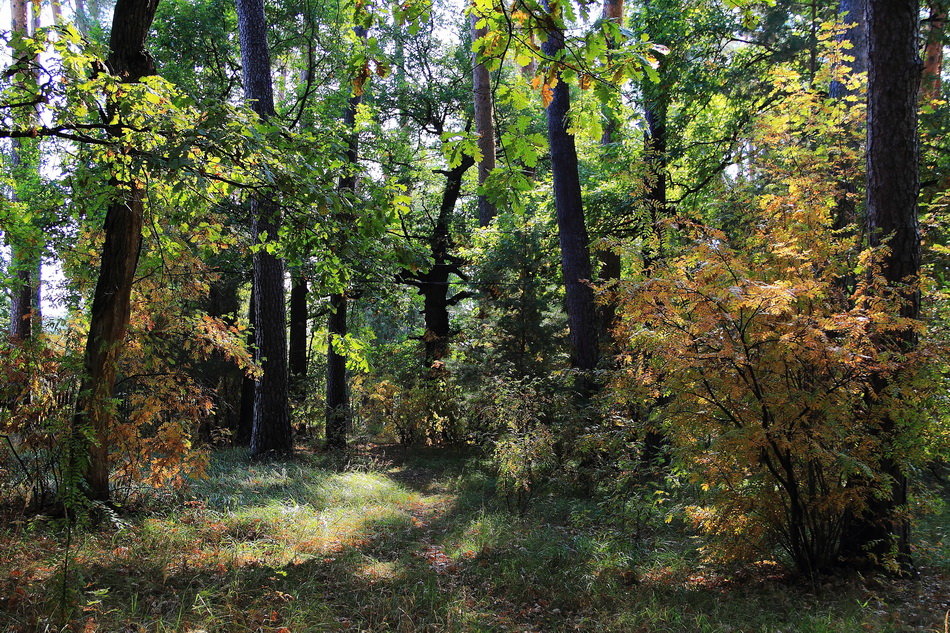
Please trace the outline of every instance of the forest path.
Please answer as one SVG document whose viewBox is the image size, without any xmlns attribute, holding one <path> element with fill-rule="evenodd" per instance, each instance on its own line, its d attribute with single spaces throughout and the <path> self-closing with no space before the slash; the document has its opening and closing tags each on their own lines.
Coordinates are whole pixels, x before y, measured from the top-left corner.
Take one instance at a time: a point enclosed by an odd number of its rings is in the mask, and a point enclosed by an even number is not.
<svg viewBox="0 0 950 633">
<path fill-rule="evenodd" d="M 476 455 L 434 449 L 370 446 L 335 455 L 302 451 L 291 460 L 249 464 L 244 451 L 219 451 L 212 456 L 207 478 L 193 481 L 186 493 L 148 499 L 142 507 L 117 518 L 116 524 L 76 535 L 70 550 L 69 616 L 63 622 L 61 575 L 64 542 L 56 524 L 18 522 L 0 533 L 0 633 L 69 630 L 108 633 L 560 633 L 765 632 L 942 631 L 948 584 L 946 575 L 932 574 L 917 582 L 877 584 L 837 581 L 818 592 L 795 586 L 772 567 L 743 582 L 704 565 L 676 525 L 639 542 L 608 524 L 597 500 L 544 492 L 523 517 L 511 513 L 497 497 L 491 469 Z"/>
</svg>

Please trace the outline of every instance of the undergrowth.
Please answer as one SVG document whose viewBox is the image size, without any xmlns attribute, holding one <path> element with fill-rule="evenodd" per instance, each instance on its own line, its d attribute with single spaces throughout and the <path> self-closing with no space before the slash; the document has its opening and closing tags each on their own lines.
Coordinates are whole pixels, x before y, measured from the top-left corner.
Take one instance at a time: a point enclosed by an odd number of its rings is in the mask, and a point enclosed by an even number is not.
<svg viewBox="0 0 950 633">
<path fill-rule="evenodd" d="M 601 523 L 597 500 L 541 491 L 524 514 L 510 512 L 498 493 L 494 476 L 479 457 L 435 450 L 375 449 L 337 458 L 306 454 L 284 462 L 249 464 L 241 452 L 225 451 L 213 455 L 207 479 L 192 482 L 184 494 L 156 496 L 112 525 L 75 535 L 66 605 L 60 591 L 63 525 L 40 517 L 10 519 L 0 530 L 0 632 L 13 633 L 40 631 L 256 632 L 283 633 L 311 631 L 434 632 L 570 631 L 629 632 L 942 631 L 950 569 L 944 507 L 921 529 L 920 560 L 927 565 L 919 579 L 906 581 L 829 577 L 808 581 L 790 576 L 775 563 L 765 560 L 749 568 L 727 570 L 702 564 L 696 539 L 677 520 L 627 532 L 619 522 Z"/>
</svg>

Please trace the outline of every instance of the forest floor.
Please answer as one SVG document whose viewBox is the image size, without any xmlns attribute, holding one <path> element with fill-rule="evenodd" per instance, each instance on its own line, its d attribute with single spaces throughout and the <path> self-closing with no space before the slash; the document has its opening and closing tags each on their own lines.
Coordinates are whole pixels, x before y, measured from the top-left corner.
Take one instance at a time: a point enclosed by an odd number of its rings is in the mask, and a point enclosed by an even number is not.
<svg viewBox="0 0 950 633">
<path fill-rule="evenodd" d="M 312 631 L 431 632 L 770 632 L 946 631 L 945 614 L 950 607 L 950 571 L 945 524 L 932 525 L 919 551 L 928 564 L 917 579 L 903 581 L 856 577 L 793 578 L 769 562 L 730 572 L 703 563 L 693 538 L 676 521 L 636 533 L 604 523 L 593 500 L 542 494 L 523 515 L 509 510 L 496 494 L 490 471 L 475 457 L 444 451 L 372 447 L 341 461 L 306 453 L 286 462 L 249 465 L 240 451 L 221 451 L 213 456 L 208 479 L 193 483 L 186 492 L 157 499 L 113 519 L 111 525 L 72 536 L 69 582 L 63 585 L 64 527 L 59 523 L 41 519 L 8 521 L 0 530 L 0 633 L 71 630 L 85 632 L 248 632 L 293 633 Z"/>
</svg>

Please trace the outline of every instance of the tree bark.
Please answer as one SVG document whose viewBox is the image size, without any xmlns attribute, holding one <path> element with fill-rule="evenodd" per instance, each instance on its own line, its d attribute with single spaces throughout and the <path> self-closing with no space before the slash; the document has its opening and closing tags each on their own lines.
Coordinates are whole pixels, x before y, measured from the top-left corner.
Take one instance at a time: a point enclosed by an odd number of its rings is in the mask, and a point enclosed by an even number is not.
<svg viewBox="0 0 950 633">
<path fill-rule="evenodd" d="M 338 340 L 347 335 L 347 298 L 344 291 L 331 295 L 330 300 L 331 311 L 328 321 L 328 345 L 326 395 L 326 448 L 331 449 L 341 449 L 346 447 L 348 426 L 350 415 L 345 356 L 337 352 L 334 339 Z M 340 179 L 338 189 L 355 196 L 357 180 L 356 170 L 359 154 L 359 139 L 355 127 L 357 110 L 362 100 L 363 78 L 358 78 L 354 93 L 350 96 L 343 114 L 343 125 L 348 132 L 346 160 L 352 170 Z M 355 26 L 354 31 L 357 38 L 365 41 L 367 30 L 361 26 Z"/>
<path fill-rule="evenodd" d="M 86 478 L 89 498 L 101 501 L 109 500 L 109 458 L 112 421 L 111 400 L 113 396 L 118 361 L 122 350 L 131 312 L 130 297 L 141 246 L 145 191 L 138 180 L 121 182 L 113 176 L 112 183 L 117 191 L 108 208 L 104 226 L 105 236 L 98 280 L 94 293 L 84 359 L 84 377 L 74 425 L 81 437 L 85 428 L 91 429 L 95 441 L 88 447 Z M 133 83 L 155 72 L 152 58 L 145 49 L 145 41 L 157 8 L 158 0 L 118 0 L 115 9 L 107 64 L 110 71 L 124 82 Z M 110 106 L 107 115 L 110 119 L 115 114 Z"/>
<path fill-rule="evenodd" d="M 249 448 L 252 434 L 254 415 L 254 400 L 257 381 L 246 374 L 242 377 L 238 422 L 234 432 L 233 445 Z M 256 305 L 253 281 L 248 304 L 248 316 L 249 328 L 247 333 L 246 342 L 248 349 L 256 350 L 255 324 L 256 320 Z"/>
<path fill-rule="evenodd" d="M 439 214 L 429 239 L 429 245 L 434 265 L 426 272 L 403 271 L 399 278 L 403 282 L 417 288 L 424 301 L 422 313 L 425 325 L 423 366 L 428 369 L 448 355 L 451 335 L 449 308 L 470 295 L 467 291 L 450 297 L 449 278 L 451 274 L 463 275 L 459 267 L 460 260 L 451 253 L 452 242 L 448 226 L 460 195 L 464 175 L 476 162 L 469 156 L 464 156 L 461 163 L 449 171 L 442 172 L 446 178 Z"/>
<path fill-rule="evenodd" d="M 597 322 L 593 291 L 589 284 L 592 277 L 588 235 L 583 211 L 575 139 L 567 130 L 567 114 L 570 108 L 570 93 L 568 85 L 559 76 L 547 109 L 547 128 L 551 159 L 563 278 L 565 286 L 565 306 L 568 317 L 572 367 L 583 370 L 594 370 L 599 358 Z M 549 12 L 548 38 L 542 46 L 543 53 L 550 58 L 558 58 L 564 49 L 564 33 L 558 22 L 558 17 Z M 544 6 L 550 11 L 547 1 Z"/>
<path fill-rule="evenodd" d="M 250 448 L 251 456 L 255 458 L 291 453 L 293 446 L 288 404 L 287 340 L 284 286 L 284 268 L 282 260 L 265 249 L 260 249 L 253 255 L 253 279 L 255 298 L 255 332 L 258 359 L 263 372 L 255 388 L 253 421 Z M 236 0 L 244 86 L 246 100 L 263 122 L 274 116 L 274 102 L 269 52 L 266 36 L 267 27 L 264 15 L 263 0 Z M 272 243 L 277 241 L 280 218 L 278 205 L 270 198 L 260 196 L 250 200 L 251 213 L 254 220 L 253 234 L 255 243 Z"/>
<path fill-rule="evenodd" d="M 22 236 L 8 236 L 11 255 L 10 273 L 12 278 L 10 313 L 10 337 L 16 341 L 25 342 L 32 337 L 35 318 L 39 305 L 35 300 L 37 296 L 36 288 L 40 278 L 34 274 L 39 269 L 38 260 L 40 259 L 37 246 L 29 244 Z M 11 35 L 25 37 L 30 34 L 28 17 L 29 13 L 26 0 L 13 0 L 11 4 Z M 11 170 L 15 175 L 22 170 L 32 170 L 25 143 L 29 142 L 13 138 L 11 142 L 10 165 Z M 19 199 L 15 186 L 10 200 L 16 203 Z M 30 60 L 18 59 L 17 64 L 29 64 Z"/>
<path fill-rule="evenodd" d="M 493 100 L 490 74 L 485 64 L 479 60 L 479 53 L 473 53 L 473 88 L 475 128 L 479 136 L 478 143 L 481 159 L 478 163 L 478 186 L 483 186 L 496 163 Z M 496 209 L 486 196 L 480 193 L 478 197 L 478 214 L 479 226 L 484 227 L 489 226 L 496 213 Z M 480 17 L 475 11 L 473 6 L 470 19 L 473 42 L 487 34 L 487 27 L 478 28 L 476 25 Z"/>
<path fill-rule="evenodd" d="M 307 373 L 307 347 L 308 343 L 307 328 L 309 318 L 308 303 L 308 284 L 306 278 L 301 270 L 296 270 L 292 274 L 290 301 L 289 367 L 292 393 L 296 398 L 303 398 Z"/>
<path fill-rule="evenodd" d="M 917 46 L 918 0 L 868 0 L 869 81 L 868 94 L 867 176 L 868 231 L 870 246 L 877 247 L 886 244 L 890 251 L 880 259 L 882 277 L 901 295 L 900 317 L 919 318 L 920 296 L 916 283 L 920 267 L 920 243 L 917 225 L 918 170 L 917 101 L 921 70 Z M 862 560 L 873 566 L 881 566 L 892 551 L 896 551 L 899 563 L 905 568 L 910 565 L 909 526 L 906 516 L 907 502 L 907 477 L 898 457 L 892 455 L 898 431 L 896 420 L 886 417 L 869 430 L 881 445 L 879 470 L 889 481 L 883 495 L 868 494 L 866 512 L 853 521 L 841 547 L 845 555 Z M 916 342 L 911 331 L 881 334 L 878 344 L 887 349 L 910 350 Z M 886 390 L 889 379 L 878 374 L 872 381 L 872 398 Z"/>
<path fill-rule="evenodd" d="M 943 50 L 944 46 L 943 38 L 947 15 L 945 6 L 936 1 L 932 1 L 929 8 L 929 25 L 924 55 L 924 66 L 921 90 L 921 100 L 927 102 L 935 99 L 939 99 L 941 95 L 942 81 Z"/>
<path fill-rule="evenodd" d="M 327 364 L 326 409 L 326 448 L 335 450 L 345 448 L 347 443 L 349 415 L 349 395 L 346 377 L 346 357 L 336 351 L 333 341 L 333 336 L 344 336 L 347 331 L 347 300 L 345 294 L 337 293 L 330 296 L 330 306 L 331 310 L 328 322 L 329 338 Z"/>
<path fill-rule="evenodd" d="M 852 25 L 839 36 L 839 41 L 850 42 L 851 48 L 844 52 L 855 59 L 850 63 L 851 75 L 867 71 L 867 57 L 868 53 L 866 12 L 868 0 L 839 0 L 839 10 L 843 23 Z M 842 82 L 833 81 L 830 87 L 830 95 L 836 99 L 840 99 L 851 94 Z"/>
</svg>

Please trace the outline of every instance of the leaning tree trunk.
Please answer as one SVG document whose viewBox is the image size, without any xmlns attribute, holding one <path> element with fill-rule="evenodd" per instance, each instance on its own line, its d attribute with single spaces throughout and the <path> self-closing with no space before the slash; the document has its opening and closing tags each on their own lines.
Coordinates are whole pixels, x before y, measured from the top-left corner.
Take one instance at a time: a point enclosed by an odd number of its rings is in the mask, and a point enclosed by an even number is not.
<svg viewBox="0 0 950 633">
<path fill-rule="evenodd" d="M 105 236 L 98 279 L 94 293 L 84 359 L 84 378 L 74 424 L 80 438 L 91 430 L 94 441 L 89 445 L 86 478 L 89 498 L 102 501 L 109 500 L 109 458 L 112 421 L 111 406 L 119 357 L 122 351 L 131 311 L 130 298 L 141 245 L 145 192 L 140 180 L 120 181 L 114 177 L 110 180 L 116 191 L 107 211 L 104 228 Z M 145 41 L 158 4 L 158 0 L 118 0 L 115 9 L 107 63 L 109 71 L 128 84 L 155 73 L 152 58 L 145 49 Z M 121 120 L 113 126 L 113 135 L 120 135 Z M 107 116 L 110 120 L 118 113 L 110 106 Z"/>
<path fill-rule="evenodd" d="M 889 247 L 880 262 L 882 276 L 901 298 L 900 317 L 917 320 L 920 309 L 920 295 L 916 283 L 920 268 L 920 243 L 917 225 L 918 171 L 917 100 L 921 68 L 917 46 L 918 0 L 868 0 L 869 79 L 868 98 L 867 174 L 868 231 L 870 245 L 875 248 L 885 244 Z M 891 552 L 896 551 L 899 563 L 906 567 L 910 562 L 907 510 L 907 477 L 896 451 L 898 424 L 888 414 L 870 430 L 880 446 L 879 472 L 887 479 L 881 494 L 868 493 L 867 510 L 854 520 L 842 546 L 844 553 L 880 567 Z M 912 331 L 882 333 L 877 343 L 885 349 L 910 350 L 916 342 Z M 887 391 L 888 377 L 879 375 L 872 380 L 872 398 Z"/>
<path fill-rule="evenodd" d="M 572 367 L 583 370 L 593 370 L 599 361 L 597 322 L 593 291 L 589 284 L 592 277 L 588 235 L 583 212 L 577 155 L 574 137 L 567 130 L 567 114 L 570 108 L 570 93 L 568 85 L 559 77 L 547 109 L 547 129 L 551 157 L 555 202 L 561 254 L 562 273 L 565 286 L 565 305 L 568 318 Z M 550 58 L 558 58 L 564 50 L 564 34 L 554 13 L 549 13 L 548 37 L 542 46 L 543 53 Z M 581 391 L 587 391 L 589 386 L 585 386 Z"/>
<path fill-rule="evenodd" d="M 256 353 L 263 373 L 257 382 L 254 395 L 254 411 L 250 447 L 251 457 L 260 458 L 270 455 L 291 453 L 293 447 L 288 402 L 287 342 L 284 284 L 284 268 L 282 260 L 265 249 L 260 249 L 253 255 L 253 280 L 255 299 L 255 319 L 254 328 L 257 347 Z M 245 98 L 263 122 L 274 115 L 274 102 L 263 0 L 237 0 L 237 7 Z M 279 207 L 273 199 L 265 196 L 251 198 L 250 204 L 254 221 L 254 243 L 273 243 L 277 241 L 280 218 Z"/>
<path fill-rule="evenodd" d="M 346 372 L 346 357 L 338 351 L 334 340 L 341 340 L 347 333 L 347 298 L 345 292 L 331 294 L 330 301 L 330 313 L 328 321 L 328 336 L 326 400 L 326 448 L 331 449 L 345 448 L 347 441 L 347 429 L 350 415 L 349 408 L 349 393 Z M 357 111 L 362 99 L 364 77 L 358 77 L 352 93 L 343 114 L 343 124 L 348 133 L 346 159 L 352 172 L 340 178 L 338 190 L 354 195 L 356 190 L 356 166 L 359 155 L 359 139 L 355 127 Z M 357 38 L 365 41 L 367 31 L 364 27 L 358 26 L 353 28 Z"/>
<path fill-rule="evenodd" d="M 496 163 L 493 103 L 490 74 L 486 65 L 480 59 L 480 53 L 474 52 L 472 57 L 473 65 L 473 83 L 474 115 L 476 131 L 479 136 L 478 145 L 481 156 L 478 166 L 478 182 L 480 187 L 484 185 Z M 478 198 L 478 214 L 479 226 L 489 226 L 496 213 L 496 209 L 485 194 L 479 193 Z M 470 20 L 473 42 L 487 34 L 487 27 L 478 27 L 477 23 L 481 16 L 476 11 L 473 5 L 470 15 Z"/>
</svg>

